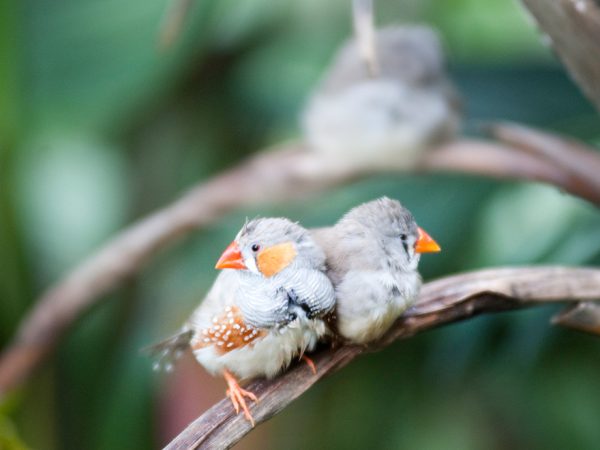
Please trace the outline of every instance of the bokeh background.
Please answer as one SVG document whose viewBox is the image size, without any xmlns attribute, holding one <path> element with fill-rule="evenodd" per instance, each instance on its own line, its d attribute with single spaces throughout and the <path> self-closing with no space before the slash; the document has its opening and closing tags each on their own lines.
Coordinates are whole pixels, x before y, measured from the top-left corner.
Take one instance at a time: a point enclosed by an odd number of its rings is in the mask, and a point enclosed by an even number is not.
<svg viewBox="0 0 600 450">
<path fill-rule="evenodd" d="M 157 30 L 166 7 L 165 0 L 5 0 L 0 5 L 0 344 L 6 345 L 22 317 L 43 289 L 127 224 L 170 202 L 187 188 L 266 146 L 299 135 L 298 117 L 307 96 L 323 72 L 337 46 L 352 33 L 348 1 L 197 0 L 187 16 L 182 36 L 169 51 L 157 51 Z M 247 215 L 286 215 L 310 227 L 333 223 L 348 207 L 384 194 L 401 199 L 444 248 L 443 254 L 422 258 L 422 272 L 427 279 L 474 268 L 511 264 L 548 263 L 597 265 L 600 261 L 600 214 L 588 204 L 545 186 L 530 183 L 498 182 L 468 176 L 383 176 L 288 204 L 241 211 L 159 255 L 141 274 L 104 300 L 75 324 L 51 361 L 24 386 L 0 403 L 0 449 L 143 449 L 163 446 L 189 421 L 223 395 L 224 382 L 210 378 L 190 359 L 185 357 L 172 375 L 156 374 L 139 349 L 175 331 L 205 293 L 215 275 L 214 262 Z M 600 339 L 548 326 L 555 307 L 481 317 L 421 335 L 362 358 L 316 386 L 278 416 L 252 433 L 238 448 L 335 449 L 390 448 L 441 449 L 594 449 L 600 443 Z M 452 76 L 465 98 L 467 133 L 476 133 L 481 120 L 510 119 L 566 133 L 596 144 L 600 143 L 599 118 L 545 46 L 518 3 L 500 0 L 378 0 L 378 23 L 423 22 L 439 28 L 447 49 Z"/>
</svg>

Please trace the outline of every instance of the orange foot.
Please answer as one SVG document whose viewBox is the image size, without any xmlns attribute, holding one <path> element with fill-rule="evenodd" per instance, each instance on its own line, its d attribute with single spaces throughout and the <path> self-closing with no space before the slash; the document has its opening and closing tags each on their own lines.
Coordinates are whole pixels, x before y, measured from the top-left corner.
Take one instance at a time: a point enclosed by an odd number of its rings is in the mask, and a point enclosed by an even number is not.
<svg viewBox="0 0 600 450">
<path fill-rule="evenodd" d="M 242 389 L 233 375 L 229 371 L 225 370 L 223 374 L 228 386 L 226 394 L 230 399 L 236 412 L 239 413 L 241 407 L 247 420 L 251 423 L 252 427 L 256 426 L 254 420 L 250 413 L 244 397 L 247 397 L 255 402 L 259 402 L 257 398 L 252 392 Z"/>
<path fill-rule="evenodd" d="M 310 358 L 305 355 L 303 355 L 302 358 L 307 364 L 315 376 L 317 373 L 316 367 L 314 363 Z"/>
</svg>

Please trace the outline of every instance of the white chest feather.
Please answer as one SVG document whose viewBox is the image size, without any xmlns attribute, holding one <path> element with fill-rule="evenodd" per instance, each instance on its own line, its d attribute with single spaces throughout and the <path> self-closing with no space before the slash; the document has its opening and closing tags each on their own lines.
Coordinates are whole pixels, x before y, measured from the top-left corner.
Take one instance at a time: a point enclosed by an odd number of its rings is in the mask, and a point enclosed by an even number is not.
<svg viewBox="0 0 600 450">
<path fill-rule="evenodd" d="M 342 336 L 356 343 L 366 343 L 381 337 L 401 314 L 414 302 L 420 287 L 420 278 L 417 272 L 408 273 L 401 276 L 394 276 L 388 271 L 351 271 L 345 276 L 343 281 L 336 287 L 337 299 L 337 306 L 336 310 L 338 330 Z"/>
</svg>

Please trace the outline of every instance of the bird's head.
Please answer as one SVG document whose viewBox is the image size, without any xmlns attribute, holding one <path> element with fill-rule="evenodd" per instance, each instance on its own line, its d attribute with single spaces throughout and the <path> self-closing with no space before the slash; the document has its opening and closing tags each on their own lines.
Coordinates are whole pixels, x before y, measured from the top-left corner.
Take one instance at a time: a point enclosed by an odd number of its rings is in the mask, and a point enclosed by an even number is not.
<svg viewBox="0 0 600 450">
<path fill-rule="evenodd" d="M 324 255 L 313 242 L 307 230 L 296 223 L 284 218 L 260 218 L 246 222 L 232 243 L 228 246 L 219 259 L 215 267 L 219 269 L 231 269 L 246 270 L 266 277 L 270 277 L 280 272 L 292 264 L 303 265 L 307 267 L 320 268 L 324 263 Z"/>
<path fill-rule="evenodd" d="M 417 224 L 410 211 L 401 205 L 398 201 L 386 197 L 382 198 L 366 203 L 355 208 L 346 215 L 343 220 L 353 220 L 357 221 L 370 230 L 388 256 L 388 262 L 395 265 L 400 269 L 416 270 L 421 253 L 440 252 L 440 246 L 421 228 Z"/>
</svg>

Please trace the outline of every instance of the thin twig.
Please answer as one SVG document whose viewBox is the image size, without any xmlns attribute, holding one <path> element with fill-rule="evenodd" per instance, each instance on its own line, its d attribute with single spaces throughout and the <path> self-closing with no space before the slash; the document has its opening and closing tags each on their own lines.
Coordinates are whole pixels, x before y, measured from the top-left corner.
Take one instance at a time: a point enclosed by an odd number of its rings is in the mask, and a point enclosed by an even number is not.
<svg viewBox="0 0 600 450">
<path fill-rule="evenodd" d="M 382 348 L 399 339 L 410 337 L 421 332 L 483 313 L 502 311 L 562 301 L 593 300 L 600 299 L 600 269 L 572 268 L 552 266 L 546 267 L 504 268 L 483 270 L 447 277 L 424 285 L 419 300 L 371 350 Z M 344 346 L 334 349 L 324 349 L 311 357 L 317 366 L 317 375 L 300 364 L 273 380 L 257 380 L 247 388 L 258 396 L 260 402 L 252 406 L 252 412 L 257 424 L 265 421 L 283 409 L 320 379 L 342 368 L 367 349 L 355 346 Z M 169 450 L 178 450 L 204 448 L 230 448 L 252 429 L 243 415 L 236 415 L 229 401 L 224 399 L 212 407 L 192 423 L 165 448 Z"/>
<path fill-rule="evenodd" d="M 145 263 L 160 250 L 198 229 L 211 225 L 228 213 L 242 207 L 288 201 L 378 173 L 383 173 L 383 169 L 359 165 L 347 160 L 342 162 L 326 155 L 311 151 L 301 144 L 291 143 L 272 150 L 263 152 L 233 168 L 199 185 L 172 204 L 127 228 L 63 278 L 40 297 L 33 308 L 23 320 L 15 337 L 0 357 L 0 396 L 26 379 L 52 351 L 72 322 L 104 295 L 141 270 Z M 399 154 L 396 160 L 391 160 L 387 172 L 399 173 L 416 172 L 455 172 L 509 179 L 534 180 L 546 182 L 600 205 L 600 192 L 587 188 L 585 181 L 573 179 L 571 172 L 535 154 L 493 142 L 470 139 L 458 139 L 426 152 L 418 165 L 407 166 L 406 158 Z M 596 152 L 588 151 L 590 158 L 599 158 Z"/>
<path fill-rule="evenodd" d="M 172 47 L 180 35 L 184 25 L 186 17 L 190 12 L 192 5 L 192 0 L 167 0 L 166 10 L 162 18 L 159 30 L 158 43 L 159 50 L 166 50 Z"/>
<path fill-rule="evenodd" d="M 353 0 L 352 10 L 353 16 L 354 31 L 358 52 L 364 62 L 370 77 L 378 77 L 380 70 L 376 46 L 376 35 L 374 21 L 374 9 L 373 0 Z"/>
</svg>

